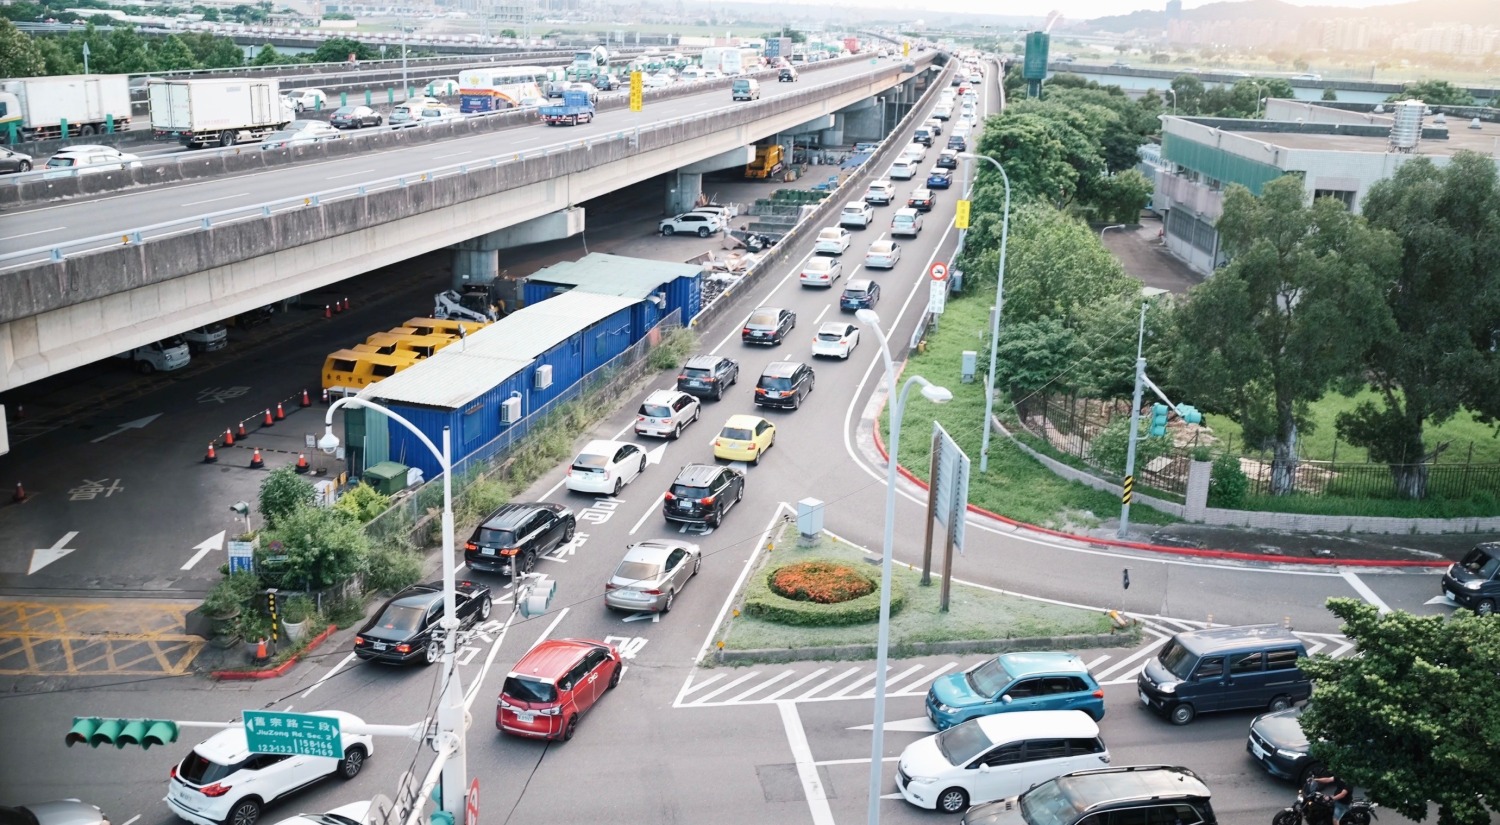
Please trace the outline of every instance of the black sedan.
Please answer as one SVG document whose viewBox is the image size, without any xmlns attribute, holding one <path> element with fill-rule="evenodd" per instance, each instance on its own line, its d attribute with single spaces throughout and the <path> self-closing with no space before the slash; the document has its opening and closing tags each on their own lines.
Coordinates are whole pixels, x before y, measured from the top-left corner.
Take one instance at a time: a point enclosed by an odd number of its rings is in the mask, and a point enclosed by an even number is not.
<svg viewBox="0 0 1500 825">
<path fill-rule="evenodd" d="M 0 147 L 0 173 L 22 173 L 31 171 L 33 167 L 33 158 L 29 155 L 4 147 Z"/>
<path fill-rule="evenodd" d="M 329 122 L 333 127 L 341 129 L 355 129 L 382 125 L 383 119 L 381 115 L 370 107 L 361 105 L 347 105 L 339 108 L 331 116 Z"/>
<path fill-rule="evenodd" d="M 354 641 L 354 651 L 359 658 L 397 664 L 421 663 L 429 665 L 441 660 L 443 646 L 433 636 L 443 617 L 443 592 L 441 582 L 413 585 L 392 597 L 373 618 L 357 634 Z M 491 590 L 487 585 L 464 581 L 456 584 L 456 611 L 463 629 L 488 620 L 492 607 Z"/>
</svg>

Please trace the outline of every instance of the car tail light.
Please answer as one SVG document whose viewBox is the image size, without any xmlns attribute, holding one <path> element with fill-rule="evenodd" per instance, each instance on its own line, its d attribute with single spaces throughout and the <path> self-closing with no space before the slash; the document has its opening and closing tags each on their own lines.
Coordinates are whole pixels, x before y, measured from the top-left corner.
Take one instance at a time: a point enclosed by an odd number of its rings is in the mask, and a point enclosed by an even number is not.
<svg viewBox="0 0 1500 825">
<path fill-rule="evenodd" d="M 758 395 L 766 395 L 767 391 L 763 388 L 756 388 L 754 392 Z"/>
<path fill-rule="evenodd" d="M 688 377 L 684 374 L 680 374 L 677 376 L 677 380 L 680 381 L 684 380 Z"/>
<path fill-rule="evenodd" d="M 559 716 L 561 713 L 561 706 L 555 706 L 553 707 L 535 709 L 535 712 L 541 715 L 550 716 Z"/>
<path fill-rule="evenodd" d="M 504 548 L 499 550 L 499 554 L 503 556 L 514 556 L 519 554 L 520 548 L 514 547 Z"/>
<path fill-rule="evenodd" d="M 367 640 L 361 636 L 356 636 L 354 643 L 354 647 L 360 647 L 367 644 Z"/>
<path fill-rule="evenodd" d="M 1104 699 L 1104 693 L 1101 688 L 1095 690 L 1092 694 L 1093 697 L 1099 699 Z"/>
<path fill-rule="evenodd" d="M 403 654 L 409 653 L 411 650 L 411 646 L 408 644 L 400 644 L 395 647 L 396 652 Z"/>
<path fill-rule="evenodd" d="M 705 383 L 716 383 L 717 379 L 714 377 L 710 376 L 703 379 Z"/>
<path fill-rule="evenodd" d="M 512 705 L 504 700 L 503 697 L 498 700 L 498 706 L 502 709 L 509 709 L 513 710 L 516 709 L 516 706 Z"/>
<path fill-rule="evenodd" d="M 611 582 L 607 582 L 605 585 L 605 591 L 611 591 L 617 589 L 619 587 Z"/>
<path fill-rule="evenodd" d="M 177 766 L 173 765 L 169 772 L 169 778 L 174 779 L 177 777 Z"/>
<path fill-rule="evenodd" d="M 645 421 L 647 417 L 638 415 L 636 418 L 637 422 L 644 421 Z"/>
<path fill-rule="evenodd" d="M 722 446 L 722 442 L 718 439 L 716 438 L 713 443 L 713 447 L 718 447 Z"/>
<path fill-rule="evenodd" d="M 471 541 L 465 542 L 465 551 L 477 551 L 480 549 L 476 542 Z"/>
<path fill-rule="evenodd" d="M 752 452 L 756 451 L 758 449 L 758 445 L 751 441 L 748 445 L 747 449 Z"/>
<path fill-rule="evenodd" d="M 228 786 L 217 783 L 199 789 L 199 792 L 206 796 L 215 798 L 223 795 L 227 793 L 231 790 L 232 786 Z"/>
<path fill-rule="evenodd" d="M 742 335 L 747 335 L 751 334 L 751 329 L 747 327 L 746 327 L 742 329 Z"/>
<path fill-rule="evenodd" d="M 659 589 L 649 589 L 640 591 L 647 595 L 658 596 L 662 595 L 662 591 Z"/>
<path fill-rule="evenodd" d="M 712 506 L 716 500 L 716 496 L 710 496 L 705 498 L 699 499 L 699 503 L 704 506 Z"/>
<path fill-rule="evenodd" d="M 674 500 L 678 497 L 676 495 L 670 492 L 664 494 L 665 500 L 670 501 Z"/>
</svg>

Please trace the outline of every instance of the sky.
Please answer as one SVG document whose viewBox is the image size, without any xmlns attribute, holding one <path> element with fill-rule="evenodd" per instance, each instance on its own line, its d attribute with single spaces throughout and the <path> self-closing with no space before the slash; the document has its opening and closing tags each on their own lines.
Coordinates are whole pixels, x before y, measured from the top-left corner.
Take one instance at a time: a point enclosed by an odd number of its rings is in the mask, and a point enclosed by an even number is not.
<svg viewBox="0 0 1500 825">
<path fill-rule="evenodd" d="M 1065 17 L 1076 19 L 1085 19 L 1126 13 L 1143 9 L 1164 10 L 1166 0 L 1043 0 L 1036 8 L 1054 9 L 1062 12 Z M 1389 5 L 1410 0 L 1286 0 L 1290 5 L 1307 6 L 1333 6 L 1349 8 L 1364 8 L 1381 5 Z M 1218 0 L 1184 0 L 1184 8 L 1195 8 Z M 1010 13 L 1004 10 L 1008 4 L 999 4 L 1000 13 Z"/>
</svg>

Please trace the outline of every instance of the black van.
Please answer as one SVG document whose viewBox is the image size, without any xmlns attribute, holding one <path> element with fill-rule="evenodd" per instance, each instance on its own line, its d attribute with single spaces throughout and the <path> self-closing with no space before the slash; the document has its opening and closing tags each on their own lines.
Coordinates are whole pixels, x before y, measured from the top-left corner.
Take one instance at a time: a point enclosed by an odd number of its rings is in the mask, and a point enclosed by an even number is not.
<svg viewBox="0 0 1500 825">
<path fill-rule="evenodd" d="M 1176 634 L 1145 667 L 1137 679 L 1140 702 L 1178 725 L 1187 725 L 1201 712 L 1248 709 L 1283 710 L 1311 697 L 1312 682 L 1299 668 L 1300 659 L 1308 655 L 1304 643 L 1289 630 L 1277 624 L 1207 629 Z"/>
</svg>

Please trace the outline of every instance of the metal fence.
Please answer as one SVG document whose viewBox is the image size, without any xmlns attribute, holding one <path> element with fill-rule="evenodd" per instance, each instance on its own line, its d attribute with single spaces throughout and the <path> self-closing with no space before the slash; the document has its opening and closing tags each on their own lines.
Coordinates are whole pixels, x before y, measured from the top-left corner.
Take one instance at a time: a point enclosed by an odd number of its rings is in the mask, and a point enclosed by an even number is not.
<svg viewBox="0 0 1500 825">
<path fill-rule="evenodd" d="M 1293 491 L 1304 495 L 1375 499 L 1399 497 L 1395 477 L 1417 466 L 1425 466 L 1427 497 L 1461 501 L 1479 493 L 1500 497 L 1500 465 L 1473 462 L 1472 446 L 1466 459 L 1407 464 L 1337 461 L 1337 444 L 1331 460 L 1298 459 L 1293 479 Z M 1015 407 L 1022 428 L 1054 449 L 1099 468 L 1093 454 L 1093 442 L 1115 417 L 1129 415 L 1129 401 L 1041 395 L 1025 399 Z M 1250 483 L 1250 495 L 1271 495 L 1273 453 L 1266 450 L 1246 450 L 1243 443 L 1236 445 L 1233 439 L 1218 440 L 1201 428 L 1179 429 L 1175 421 L 1169 431 L 1171 447 L 1138 453 L 1137 479 L 1145 486 L 1184 495 L 1191 455 L 1197 448 L 1208 447 L 1216 454 L 1238 455 L 1240 466 Z"/>
<path fill-rule="evenodd" d="M 671 312 L 641 339 L 619 355 L 587 374 L 558 396 L 506 429 L 504 433 L 454 462 L 452 483 L 455 500 L 468 485 L 495 469 L 514 453 L 530 435 L 546 425 L 567 405 L 597 391 L 607 391 L 614 385 L 633 381 L 647 370 L 651 350 L 666 336 L 682 327 L 680 309 Z M 406 540 L 435 511 L 441 511 L 443 494 L 442 477 L 438 475 L 418 487 L 403 492 L 390 508 L 366 524 L 366 533 L 375 544 L 391 539 Z"/>
</svg>

